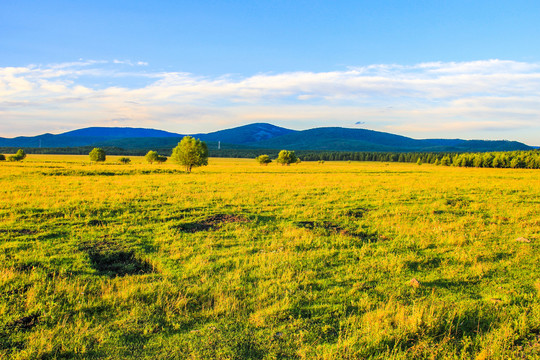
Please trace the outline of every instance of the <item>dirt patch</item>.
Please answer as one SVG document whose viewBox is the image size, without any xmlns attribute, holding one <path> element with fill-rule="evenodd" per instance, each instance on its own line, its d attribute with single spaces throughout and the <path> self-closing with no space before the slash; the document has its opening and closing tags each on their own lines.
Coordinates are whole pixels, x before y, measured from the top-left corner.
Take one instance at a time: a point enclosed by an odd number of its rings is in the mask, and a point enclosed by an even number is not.
<svg viewBox="0 0 540 360">
<path fill-rule="evenodd" d="M 327 221 L 316 222 L 312 221 L 301 221 L 296 223 L 296 226 L 312 230 L 317 230 L 325 232 L 329 232 L 337 234 L 352 236 L 360 236 L 344 228 L 337 224 Z"/>
<path fill-rule="evenodd" d="M 26 316 L 16 320 L 6 325 L 7 330 L 8 329 L 15 330 L 28 330 L 32 328 L 37 325 L 39 318 L 40 314 L 31 314 L 33 315 Z"/>
<path fill-rule="evenodd" d="M 245 223 L 249 221 L 244 217 L 239 215 L 225 214 L 217 214 L 219 215 L 214 215 L 200 221 L 196 222 L 181 224 L 174 227 L 179 230 L 184 232 L 193 233 L 203 231 L 215 230 L 228 223 Z"/>
<path fill-rule="evenodd" d="M 350 209 L 345 212 L 345 215 L 349 217 L 358 219 L 363 217 L 365 214 L 365 213 L 369 211 L 369 209 L 363 208 L 358 208 L 354 209 Z"/>
<path fill-rule="evenodd" d="M 107 221 L 99 219 L 92 219 L 87 222 L 88 227 L 89 226 L 103 226 L 107 224 Z"/>
</svg>

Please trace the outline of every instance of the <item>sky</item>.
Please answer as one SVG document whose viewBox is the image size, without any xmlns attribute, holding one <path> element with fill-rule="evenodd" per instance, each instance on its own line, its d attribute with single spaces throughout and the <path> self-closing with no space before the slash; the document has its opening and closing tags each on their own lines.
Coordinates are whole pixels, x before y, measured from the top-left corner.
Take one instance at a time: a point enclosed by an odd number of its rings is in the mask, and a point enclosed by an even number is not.
<svg viewBox="0 0 540 360">
<path fill-rule="evenodd" d="M 258 122 L 265 122 L 297 130 L 326 126 L 373 129 L 418 138 L 507 139 L 540 146 L 540 1 L 482 0 L 424 1 L 266 0 L 177 1 L 77 0 L 50 1 L 0 0 L 0 137 L 30 136 L 46 133 L 58 133 L 90 126 L 121 126 L 155 128 L 185 134 L 207 132 Z"/>
</svg>

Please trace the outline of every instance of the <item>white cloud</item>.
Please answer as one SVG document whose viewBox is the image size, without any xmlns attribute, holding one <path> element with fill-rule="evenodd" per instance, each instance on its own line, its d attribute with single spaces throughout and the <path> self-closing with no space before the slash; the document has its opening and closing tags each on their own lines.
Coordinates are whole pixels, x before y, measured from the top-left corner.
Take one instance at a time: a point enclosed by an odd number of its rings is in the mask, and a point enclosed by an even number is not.
<svg viewBox="0 0 540 360">
<path fill-rule="evenodd" d="M 184 133 L 203 132 L 259 121 L 268 121 L 279 125 L 303 128 L 318 126 L 352 126 L 359 121 L 365 122 L 364 127 L 418 137 L 499 138 L 503 129 L 506 137 L 540 145 L 540 64 L 512 61 L 494 60 L 454 63 L 431 62 L 408 66 L 396 64 L 378 64 L 362 67 L 351 67 L 343 71 L 317 72 L 264 73 L 246 77 L 223 76 L 206 77 L 180 72 L 138 72 L 136 66 L 148 66 L 146 62 L 125 60 L 101 61 L 80 61 L 70 63 L 0 68 L 0 136 L 33 135 L 47 131 L 56 132 L 86 126 L 111 125 L 154 127 Z M 146 84 L 135 81 L 145 78 Z"/>
</svg>

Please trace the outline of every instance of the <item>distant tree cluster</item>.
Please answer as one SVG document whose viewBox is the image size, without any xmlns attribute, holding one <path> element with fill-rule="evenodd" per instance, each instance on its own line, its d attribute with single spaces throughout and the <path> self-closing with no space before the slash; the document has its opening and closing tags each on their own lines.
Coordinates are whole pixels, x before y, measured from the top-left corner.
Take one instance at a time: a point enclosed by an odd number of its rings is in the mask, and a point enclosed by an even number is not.
<svg viewBox="0 0 540 360">
<path fill-rule="evenodd" d="M 299 163 L 302 161 L 296 155 L 294 151 L 281 150 L 278 155 L 276 161 L 277 163 L 283 165 L 281 166 L 289 165 L 293 163 Z M 272 162 L 270 156 L 266 154 L 263 154 L 256 157 L 255 159 L 259 164 L 263 165 L 267 165 Z"/>
<path fill-rule="evenodd" d="M 447 158 L 441 165 L 451 165 L 463 167 L 501 168 L 517 168 L 540 169 L 540 152 L 536 150 L 537 151 L 524 151 L 502 152 L 478 153 L 466 153 L 457 155 L 451 158 Z"/>
<path fill-rule="evenodd" d="M 155 162 L 159 164 L 163 163 L 163 162 L 167 161 L 167 157 L 165 156 L 159 155 L 157 151 L 150 150 L 145 156 L 146 161 L 151 164 Z"/>
<path fill-rule="evenodd" d="M 307 161 L 366 161 L 397 162 L 422 163 L 446 166 L 473 167 L 494 168 L 519 168 L 540 169 L 540 150 L 530 150 L 528 151 L 494 152 L 478 153 L 391 153 L 369 152 L 334 152 L 306 153 L 302 155 L 302 160 Z"/>
<path fill-rule="evenodd" d="M 291 163 L 295 163 L 299 162 L 299 157 L 298 159 L 294 151 L 282 150 L 278 153 L 278 157 L 276 160 L 277 163 L 283 165 L 290 165 Z"/>
</svg>

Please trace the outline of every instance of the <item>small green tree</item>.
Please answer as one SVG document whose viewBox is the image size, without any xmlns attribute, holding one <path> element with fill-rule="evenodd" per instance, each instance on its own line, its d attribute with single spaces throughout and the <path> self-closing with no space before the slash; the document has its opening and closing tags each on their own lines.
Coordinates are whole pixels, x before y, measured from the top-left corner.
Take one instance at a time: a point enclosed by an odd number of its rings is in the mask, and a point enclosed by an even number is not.
<svg viewBox="0 0 540 360">
<path fill-rule="evenodd" d="M 190 136 L 185 136 L 173 150 L 171 157 L 173 160 L 181 165 L 185 166 L 186 172 L 190 173 L 193 167 L 203 166 L 208 165 L 208 149 L 206 143 L 194 138 Z"/>
<path fill-rule="evenodd" d="M 5 155 L 4 154 L 0 154 L 0 161 L 5 161 L 6 159 Z"/>
<path fill-rule="evenodd" d="M 297 160 L 297 158 L 294 151 L 282 150 L 279 153 L 278 157 L 276 160 L 277 163 L 284 165 L 290 165 L 291 163 L 295 163 Z"/>
<path fill-rule="evenodd" d="M 89 153 L 90 161 L 95 162 L 104 162 L 106 159 L 106 154 L 104 150 L 100 148 L 95 148 Z"/>
<path fill-rule="evenodd" d="M 119 162 L 123 164 L 127 164 L 131 163 L 131 159 L 127 157 L 123 157 L 119 159 Z"/>
<path fill-rule="evenodd" d="M 159 155 L 157 155 L 159 154 L 155 151 L 150 150 L 145 156 L 146 161 L 151 164 L 154 162 L 156 162 Z"/>
<path fill-rule="evenodd" d="M 261 165 L 265 165 L 266 167 L 269 163 L 273 162 L 272 161 L 268 155 L 264 154 L 265 155 L 261 155 L 257 157 L 256 156 L 256 161 Z"/>
</svg>

